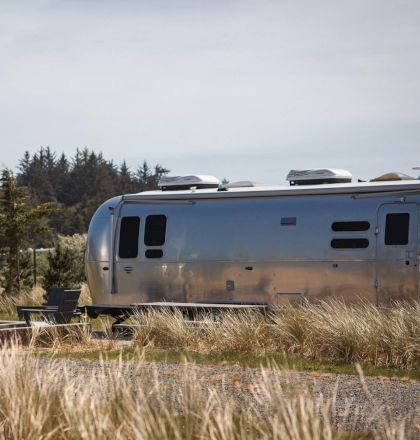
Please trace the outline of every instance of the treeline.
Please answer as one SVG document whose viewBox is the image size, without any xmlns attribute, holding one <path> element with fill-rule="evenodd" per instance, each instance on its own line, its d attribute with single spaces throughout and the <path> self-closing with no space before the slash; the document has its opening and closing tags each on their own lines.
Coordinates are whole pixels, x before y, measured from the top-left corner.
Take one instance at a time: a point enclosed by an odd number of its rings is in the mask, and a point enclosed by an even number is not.
<svg viewBox="0 0 420 440">
<path fill-rule="evenodd" d="M 32 155 L 27 151 L 19 163 L 17 181 L 19 185 L 27 187 L 29 191 L 34 204 L 51 203 L 57 204 L 59 209 L 51 215 L 50 224 L 54 231 L 59 234 L 70 235 L 77 233 L 82 234 L 86 232 L 92 215 L 97 207 L 105 200 L 115 195 L 138 192 L 157 188 L 157 184 L 162 175 L 167 174 L 169 170 L 158 164 L 151 168 L 145 160 L 134 172 L 130 171 L 125 161 L 119 167 L 111 160 L 105 159 L 101 153 L 97 153 L 87 148 L 81 150 L 77 149 L 74 157 L 67 157 L 64 153 L 59 155 L 48 147 L 42 147 Z"/>
</svg>

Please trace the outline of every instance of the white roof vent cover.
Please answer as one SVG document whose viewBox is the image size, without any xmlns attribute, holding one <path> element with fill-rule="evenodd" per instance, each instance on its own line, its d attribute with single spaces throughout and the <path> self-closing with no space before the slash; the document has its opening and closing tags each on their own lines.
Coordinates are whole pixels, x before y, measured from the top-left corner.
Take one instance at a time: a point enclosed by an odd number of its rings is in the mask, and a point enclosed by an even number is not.
<svg viewBox="0 0 420 440">
<path fill-rule="evenodd" d="M 166 176 L 162 177 L 158 183 L 158 187 L 163 191 L 176 190 L 186 190 L 190 189 L 194 187 L 198 189 L 211 188 L 218 188 L 220 184 L 219 179 L 213 176 L 207 175 L 189 175 L 187 176 Z"/>
<path fill-rule="evenodd" d="M 310 185 L 330 183 L 348 183 L 352 181 L 352 175 L 348 171 L 341 169 L 310 169 L 306 170 L 292 170 L 287 174 L 287 179 L 291 185 Z"/>
<path fill-rule="evenodd" d="M 224 188 L 230 189 L 231 188 L 237 188 L 256 187 L 267 186 L 267 185 L 262 183 L 251 181 L 236 181 L 234 182 L 229 183 L 225 185 L 224 184 Z"/>
</svg>

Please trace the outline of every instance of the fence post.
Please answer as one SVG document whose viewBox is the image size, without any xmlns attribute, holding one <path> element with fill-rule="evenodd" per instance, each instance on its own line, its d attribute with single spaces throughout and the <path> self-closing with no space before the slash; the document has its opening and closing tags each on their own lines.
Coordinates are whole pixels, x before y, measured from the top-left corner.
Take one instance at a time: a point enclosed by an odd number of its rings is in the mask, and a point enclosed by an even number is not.
<svg viewBox="0 0 420 440">
<path fill-rule="evenodd" d="M 37 268 L 36 253 L 36 249 L 34 246 L 33 251 L 33 278 L 34 286 L 38 285 L 37 284 Z"/>
</svg>

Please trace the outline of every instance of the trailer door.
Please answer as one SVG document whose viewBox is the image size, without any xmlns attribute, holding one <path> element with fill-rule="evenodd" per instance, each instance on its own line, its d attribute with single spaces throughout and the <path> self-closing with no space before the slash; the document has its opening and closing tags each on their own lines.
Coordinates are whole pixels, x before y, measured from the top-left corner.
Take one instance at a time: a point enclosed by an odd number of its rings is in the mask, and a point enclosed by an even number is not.
<svg viewBox="0 0 420 440">
<path fill-rule="evenodd" d="M 376 276 L 377 300 L 379 304 L 387 304 L 391 300 L 418 299 L 418 250 L 417 246 L 418 236 L 418 208 L 416 204 L 406 203 L 391 203 L 380 206 L 378 213 L 376 233 L 377 237 L 376 256 Z"/>
<path fill-rule="evenodd" d="M 121 294 L 129 294 L 135 292 L 138 287 L 138 265 L 139 245 L 140 223 L 140 217 L 136 215 L 122 215 L 119 220 L 118 236 L 117 247 L 115 255 L 115 267 L 116 293 Z"/>
</svg>

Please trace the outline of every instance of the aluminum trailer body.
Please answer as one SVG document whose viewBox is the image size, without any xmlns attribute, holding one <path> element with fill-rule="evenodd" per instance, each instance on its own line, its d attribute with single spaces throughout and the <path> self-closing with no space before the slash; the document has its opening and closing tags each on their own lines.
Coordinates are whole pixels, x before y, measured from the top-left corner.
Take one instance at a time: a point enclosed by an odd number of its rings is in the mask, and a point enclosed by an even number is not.
<svg viewBox="0 0 420 440">
<path fill-rule="evenodd" d="M 88 282 L 95 304 L 124 305 L 153 302 L 258 303 L 274 305 L 293 299 L 325 299 L 335 297 L 350 301 L 362 298 L 383 305 L 392 300 L 419 300 L 419 236 L 420 181 L 333 184 L 293 187 L 267 186 L 252 188 L 234 188 L 223 191 L 213 189 L 170 191 L 154 191 L 115 197 L 102 204 L 92 218 L 89 229 L 85 263 Z"/>
</svg>

